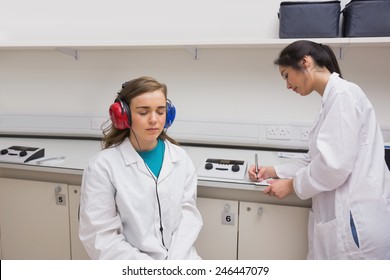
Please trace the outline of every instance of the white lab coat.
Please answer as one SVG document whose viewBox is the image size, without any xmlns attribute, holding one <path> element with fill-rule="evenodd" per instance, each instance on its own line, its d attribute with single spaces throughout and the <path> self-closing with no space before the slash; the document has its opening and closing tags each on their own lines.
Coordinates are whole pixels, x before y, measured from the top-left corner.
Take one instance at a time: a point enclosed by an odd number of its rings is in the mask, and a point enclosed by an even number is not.
<svg viewBox="0 0 390 280">
<path fill-rule="evenodd" d="M 381 130 L 377 123 L 373 107 L 361 89 L 356 85 L 340 78 L 337 73 L 333 73 L 330 77 L 322 98 L 322 106 L 317 120 L 311 131 L 309 138 L 309 152 L 310 160 L 297 163 L 275 166 L 275 171 L 279 177 L 293 177 L 293 183 L 296 194 L 302 199 L 312 198 L 312 209 L 309 219 L 309 249 L 308 258 L 319 259 L 390 259 L 390 175 L 384 159 L 384 144 Z M 352 213 L 360 244 L 360 249 L 356 246 L 351 233 L 350 220 L 350 212 Z"/>
<path fill-rule="evenodd" d="M 81 191 L 80 218 L 80 238 L 91 259 L 153 259 L 157 260 L 166 259 L 200 259 L 193 245 L 202 227 L 202 218 L 196 207 L 197 179 L 195 170 L 191 160 L 182 148 L 165 141 L 165 153 L 162 167 L 158 180 L 157 188 L 160 202 L 165 247 L 163 247 L 160 226 L 159 209 L 156 194 L 156 184 L 143 161 L 127 138 L 122 144 L 101 151 L 90 160 L 84 172 Z"/>
</svg>

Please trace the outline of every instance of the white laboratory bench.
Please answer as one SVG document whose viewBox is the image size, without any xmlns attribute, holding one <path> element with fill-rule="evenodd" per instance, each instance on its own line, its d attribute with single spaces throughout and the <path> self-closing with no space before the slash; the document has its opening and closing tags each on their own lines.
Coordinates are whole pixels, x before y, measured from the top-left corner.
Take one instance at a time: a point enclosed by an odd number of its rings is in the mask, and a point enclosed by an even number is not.
<svg viewBox="0 0 390 280">
<path fill-rule="evenodd" d="M 0 137 L 0 150 L 15 146 L 45 148 L 45 157 L 38 159 L 66 157 L 62 160 L 47 161 L 39 164 L 34 160 L 21 164 L 0 162 L 0 259 L 89 259 L 78 237 L 78 213 L 82 175 L 89 158 L 101 149 L 100 140 L 83 140 L 42 138 Z M 195 245 L 200 256 L 204 259 L 305 259 L 307 251 L 307 222 L 311 200 L 301 200 L 293 194 L 281 200 L 265 195 L 262 191 L 264 187 L 255 185 L 249 181 L 246 171 L 243 180 L 214 179 L 198 177 L 198 193 L 197 206 L 202 215 L 204 225 Z M 258 153 L 260 165 L 270 165 L 295 159 L 278 158 L 277 151 L 266 151 L 262 149 L 202 146 L 193 144 L 182 146 L 188 153 L 197 169 L 203 167 L 207 158 L 238 160 L 248 161 L 248 165 L 254 164 L 254 155 Z"/>
<path fill-rule="evenodd" d="M 54 180 L 63 183 L 80 185 L 83 170 L 87 163 L 88 159 L 98 152 L 101 148 L 101 143 L 99 140 L 38 138 L 0 137 L 0 149 L 5 149 L 12 146 L 21 146 L 43 148 L 45 149 L 45 157 L 37 160 L 33 160 L 23 164 L 5 163 L 0 163 L 0 177 L 4 177 L 29 180 L 52 181 Z M 255 185 L 250 181 L 246 172 L 244 180 L 240 180 L 198 177 L 198 196 L 227 199 L 244 199 L 248 201 L 301 206 L 309 207 L 311 204 L 311 200 L 301 200 L 293 194 L 282 200 L 263 195 L 262 191 L 264 187 Z M 204 165 L 204 161 L 208 158 L 239 160 L 243 160 L 248 162 L 248 166 L 254 163 L 254 156 L 257 152 L 259 158 L 260 165 L 272 165 L 296 159 L 279 158 L 276 151 L 267 151 L 259 149 L 207 147 L 193 144 L 193 146 L 184 144 L 182 146 L 187 152 L 191 158 L 196 169 L 200 168 Z M 63 160 L 59 159 L 50 160 L 38 165 L 37 161 L 48 158 L 59 158 L 65 157 Z"/>
</svg>

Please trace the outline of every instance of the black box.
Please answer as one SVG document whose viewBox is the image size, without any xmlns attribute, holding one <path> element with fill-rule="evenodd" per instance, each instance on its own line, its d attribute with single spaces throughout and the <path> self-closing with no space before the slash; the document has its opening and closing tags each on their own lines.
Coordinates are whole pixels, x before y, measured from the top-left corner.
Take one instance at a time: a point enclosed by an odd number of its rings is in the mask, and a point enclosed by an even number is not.
<svg viewBox="0 0 390 280">
<path fill-rule="evenodd" d="M 385 37 L 390 36 L 390 0 L 353 0 L 347 4 L 343 10 L 342 33 L 344 37 Z"/>
<path fill-rule="evenodd" d="M 280 8 L 278 14 L 280 23 L 279 26 L 279 38 L 324 38 L 339 37 L 340 7 L 340 1 L 312 1 L 292 2 L 286 1 L 280 3 Z"/>
</svg>

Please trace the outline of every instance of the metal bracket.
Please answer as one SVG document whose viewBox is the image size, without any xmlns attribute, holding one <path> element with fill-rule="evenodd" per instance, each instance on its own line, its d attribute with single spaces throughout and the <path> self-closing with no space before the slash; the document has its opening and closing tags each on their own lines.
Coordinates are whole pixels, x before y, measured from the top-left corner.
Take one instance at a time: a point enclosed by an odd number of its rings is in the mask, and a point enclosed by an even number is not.
<svg viewBox="0 0 390 280">
<path fill-rule="evenodd" d="M 55 48 L 56 51 L 69 55 L 73 57 L 74 57 L 75 60 L 78 60 L 79 59 L 79 55 L 77 50 L 72 48 L 66 47 L 59 47 Z"/>
<path fill-rule="evenodd" d="M 197 47 L 191 46 L 186 46 L 187 50 L 191 53 L 194 60 L 198 60 L 199 58 L 199 51 Z"/>
<path fill-rule="evenodd" d="M 338 54 L 339 52 L 339 57 L 337 57 L 341 60 L 343 60 L 344 54 L 347 48 L 348 44 L 343 44 L 343 45 L 339 47 L 339 51 Z"/>
</svg>

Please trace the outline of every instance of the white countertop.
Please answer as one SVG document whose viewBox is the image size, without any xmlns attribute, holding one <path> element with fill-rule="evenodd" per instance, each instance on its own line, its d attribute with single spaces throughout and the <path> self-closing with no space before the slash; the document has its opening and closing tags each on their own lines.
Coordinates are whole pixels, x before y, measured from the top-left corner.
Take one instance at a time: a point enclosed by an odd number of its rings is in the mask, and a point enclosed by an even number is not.
<svg viewBox="0 0 390 280">
<path fill-rule="evenodd" d="M 43 162 L 42 164 L 37 164 L 35 159 L 26 163 L 18 164 L 0 163 L 0 167 L 30 170 L 36 170 L 49 171 L 64 173 L 81 174 L 89 158 L 99 151 L 100 147 L 100 141 L 90 140 L 80 140 L 58 139 L 30 138 L 6 138 L 0 137 L 0 149 L 5 149 L 11 146 L 24 146 L 42 148 L 46 149 L 44 158 L 37 159 L 40 160 L 50 158 L 55 158 L 65 156 L 64 160 L 55 160 Z"/>
<path fill-rule="evenodd" d="M 47 174 L 53 173 L 60 174 L 58 173 L 80 176 L 89 159 L 101 149 L 101 142 L 98 140 L 83 140 L 61 139 L 0 137 L 0 149 L 5 149 L 11 146 L 24 146 L 41 148 L 45 148 L 45 157 L 38 159 L 38 161 L 47 158 L 65 157 L 65 160 L 55 160 L 43 162 L 42 164 L 37 164 L 37 160 L 32 160 L 27 163 L 20 164 L 8 163 L 0 163 L 0 176 L 2 176 L 1 169 L 17 171 L 25 173 L 30 171 L 35 172 L 44 172 Z M 254 158 L 256 153 L 259 155 L 259 165 L 272 165 L 297 159 L 288 159 L 278 157 L 278 152 L 251 149 L 225 148 L 190 146 L 183 145 L 182 147 L 186 150 L 193 162 L 196 169 L 204 167 L 205 161 L 208 158 L 239 160 L 247 161 L 248 167 L 254 163 Z M 215 188 L 250 191 L 262 191 L 265 186 L 258 186 L 250 182 L 246 171 L 244 180 L 240 180 L 217 178 L 212 178 L 198 177 L 198 185 L 204 188 Z"/>
</svg>

